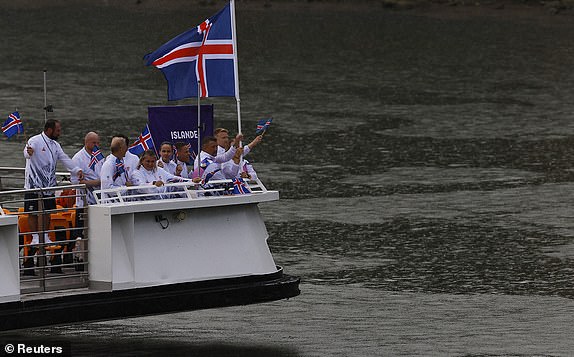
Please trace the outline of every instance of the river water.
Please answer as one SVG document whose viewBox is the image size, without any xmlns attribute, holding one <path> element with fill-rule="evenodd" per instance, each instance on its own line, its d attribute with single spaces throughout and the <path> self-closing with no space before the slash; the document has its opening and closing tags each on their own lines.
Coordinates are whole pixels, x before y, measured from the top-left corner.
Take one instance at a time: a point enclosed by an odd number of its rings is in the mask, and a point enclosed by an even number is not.
<svg viewBox="0 0 574 357">
<path fill-rule="evenodd" d="M 534 11 L 515 15 L 509 10 L 461 10 L 395 12 L 378 7 L 276 4 L 270 7 L 240 1 L 237 10 L 241 104 L 243 132 L 251 139 L 257 119 L 274 116 L 272 127 L 250 158 L 267 187 L 281 191 L 281 201 L 260 205 L 271 237 L 268 242 L 276 260 L 290 274 L 302 277 L 301 295 L 288 301 L 112 321 L 33 329 L 0 335 L 1 340 L 46 338 L 71 342 L 73 355 L 351 356 L 506 355 L 572 355 L 574 351 L 574 225 L 571 205 L 574 200 L 574 73 L 574 21 L 566 15 L 555 17 Z M 86 131 L 98 130 L 107 153 L 109 138 L 118 131 L 136 137 L 146 123 L 148 105 L 166 105 L 166 84 L 159 70 L 144 67 L 141 56 L 216 12 L 222 5 L 201 7 L 154 6 L 148 1 L 118 5 L 93 1 L 94 5 L 40 6 L 1 5 L 0 109 L 6 114 L 18 107 L 30 134 L 39 132 L 43 119 L 42 69 L 47 69 L 48 97 L 64 127 L 61 142 L 69 155 L 79 149 Z M 215 105 L 215 125 L 236 128 L 235 102 L 224 97 L 204 101 Z M 7 165 L 21 165 L 22 140 L 1 140 L 0 152 Z"/>
</svg>

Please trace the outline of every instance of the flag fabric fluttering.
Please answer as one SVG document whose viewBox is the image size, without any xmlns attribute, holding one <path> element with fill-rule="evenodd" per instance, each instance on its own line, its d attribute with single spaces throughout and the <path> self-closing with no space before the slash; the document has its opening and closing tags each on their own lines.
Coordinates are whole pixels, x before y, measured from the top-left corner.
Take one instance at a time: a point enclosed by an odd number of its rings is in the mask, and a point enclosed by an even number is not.
<svg viewBox="0 0 574 357">
<path fill-rule="evenodd" d="M 251 192 L 242 178 L 235 178 L 233 182 L 233 187 L 232 194 L 246 194 L 251 193 Z"/>
<path fill-rule="evenodd" d="M 103 154 L 97 145 L 94 145 L 94 146 L 92 150 L 90 162 L 89 167 L 91 170 L 95 170 L 96 165 L 100 162 L 104 160 L 105 158 Z"/>
<path fill-rule="evenodd" d="M 151 134 L 147 124 L 138 139 L 129 147 L 129 150 L 132 154 L 139 155 L 147 150 L 155 150 L 155 148 Z"/>
<path fill-rule="evenodd" d="M 9 115 L 7 120 L 3 124 L 1 129 L 4 134 L 9 138 L 17 134 L 24 132 L 23 125 L 18 110 Z"/>
<path fill-rule="evenodd" d="M 168 100 L 172 101 L 187 98 L 198 97 L 198 90 L 201 97 L 238 97 L 236 67 L 237 55 L 234 42 L 234 27 L 232 23 L 233 9 L 231 1 L 226 7 L 196 27 L 181 34 L 169 41 L 153 52 L 144 56 L 146 66 L 152 65 L 161 70 L 168 83 Z"/>
<path fill-rule="evenodd" d="M 262 119 L 258 121 L 256 129 L 256 134 L 258 135 L 262 133 L 267 130 L 270 125 L 272 121 L 272 118 L 267 118 L 269 119 Z"/>
</svg>

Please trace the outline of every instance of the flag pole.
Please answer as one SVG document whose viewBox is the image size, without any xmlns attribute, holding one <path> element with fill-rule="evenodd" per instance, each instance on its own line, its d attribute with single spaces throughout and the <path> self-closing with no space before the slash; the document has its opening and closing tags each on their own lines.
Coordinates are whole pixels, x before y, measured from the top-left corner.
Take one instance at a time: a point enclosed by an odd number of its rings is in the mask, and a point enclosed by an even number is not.
<svg viewBox="0 0 574 357">
<path fill-rule="evenodd" d="M 241 123 L 240 96 L 239 95 L 239 85 L 238 62 L 237 48 L 236 31 L 235 6 L 235 0 L 230 0 L 230 13 L 231 17 L 232 37 L 234 60 L 234 65 L 235 93 L 237 110 L 238 133 L 242 134 Z M 243 169 L 244 162 L 243 157 L 243 153 L 240 159 L 239 167 L 240 173 Z M 239 143 L 239 147 L 243 147 L 241 141 Z"/>
<path fill-rule="evenodd" d="M 197 84 L 198 88 L 197 89 L 197 150 L 198 170 L 198 174 L 200 178 L 201 176 L 201 156 L 201 132 L 200 109 L 201 87 L 201 83 L 199 79 L 198 78 Z M 193 169 L 192 167 L 192 177 L 193 175 L 194 167 Z"/>
<path fill-rule="evenodd" d="M 47 103 L 47 85 L 46 81 L 47 71 L 45 68 L 43 71 L 43 75 L 44 93 L 44 123 L 46 123 L 47 119 L 47 114 L 48 110 Z"/>
<path fill-rule="evenodd" d="M 235 94 L 237 109 L 238 133 L 241 133 L 241 116 L 240 105 L 239 86 L 238 63 L 237 49 L 236 32 L 235 9 L 235 0 L 230 0 L 231 25 L 232 27 L 232 37 L 234 60 L 234 66 L 235 88 Z"/>
</svg>

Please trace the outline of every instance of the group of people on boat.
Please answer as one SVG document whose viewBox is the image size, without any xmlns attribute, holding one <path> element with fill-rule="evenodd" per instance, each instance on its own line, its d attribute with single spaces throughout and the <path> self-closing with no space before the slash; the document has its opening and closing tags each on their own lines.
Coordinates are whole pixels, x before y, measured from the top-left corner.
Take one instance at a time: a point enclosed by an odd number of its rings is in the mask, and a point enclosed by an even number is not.
<svg viewBox="0 0 574 357">
<path fill-rule="evenodd" d="M 159 160 L 154 150 L 146 150 L 139 157 L 128 151 L 129 139 L 124 135 L 116 135 L 111 139 L 110 148 L 111 152 L 105 159 L 97 160 L 95 150 L 101 145 L 98 133 L 90 132 L 85 135 L 83 147 L 71 158 L 64 152 L 57 141 L 61 133 L 61 124 L 58 120 L 50 119 L 45 122 L 44 131 L 28 140 L 23 152 L 26 159 L 25 182 L 25 189 L 47 188 L 56 186 L 56 165 L 59 160 L 71 173 L 72 183 L 86 184 L 86 199 L 88 204 L 95 204 L 94 190 L 103 189 L 125 188 L 129 186 L 138 186 L 138 193 L 145 195 L 149 193 L 156 194 L 148 197 L 156 198 L 177 197 L 177 193 L 171 193 L 163 186 L 167 183 L 189 181 L 209 187 L 209 180 L 236 179 L 256 179 L 257 175 L 250 163 L 242 158 L 263 140 L 261 134 L 247 145 L 239 146 L 243 136 L 239 134 L 230 142 L 228 129 L 217 128 L 212 136 L 204 137 L 201 152 L 192 164 L 190 158 L 190 145 L 182 142 L 175 143 L 165 142 L 161 144 Z M 25 212 L 55 209 L 56 203 L 53 191 L 27 193 L 25 199 Z M 36 231 L 42 218 L 43 227 L 49 227 L 49 215 L 30 215 L 28 220 L 31 231 Z M 79 194 L 76 201 L 76 207 L 84 207 L 83 199 Z M 36 233 L 33 237 L 34 244 L 39 241 Z M 42 202 L 43 207 L 38 207 L 38 202 Z"/>
</svg>

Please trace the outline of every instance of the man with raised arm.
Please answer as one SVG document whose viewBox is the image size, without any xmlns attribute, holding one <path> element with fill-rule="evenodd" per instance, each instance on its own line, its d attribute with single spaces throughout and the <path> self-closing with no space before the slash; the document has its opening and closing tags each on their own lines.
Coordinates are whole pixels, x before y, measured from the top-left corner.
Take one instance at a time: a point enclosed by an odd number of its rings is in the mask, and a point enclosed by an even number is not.
<svg viewBox="0 0 574 357">
<path fill-rule="evenodd" d="M 214 135 L 217 145 L 217 150 L 216 154 L 209 158 L 209 161 L 213 161 L 220 164 L 232 165 L 232 162 L 240 143 L 243 138 L 243 134 L 237 134 L 234 140 L 230 142 L 229 137 L 228 130 L 224 128 L 216 128 L 214 131 Z M 193 177 L 201 177 L 208 164 L 200 154 L 202 163 L 199 164 L 198 158 L 195 159 L 194 166 Z M 262 135 L 258 135 L 252 142 L 247 145 L 242 147 L 242 153 L 245 157 L 262 139 Z"/>
<path fill-rule="evenodd" d="M 211 179 L 217 180 L 224 179 L 231 179 L 236 177 L 240 173 L 239 163 L 239 159 L 242 153 L 242 148 L 236 149 L 235 154 L 230 161 L 230 165 L 220 164 L 215 160 L 217 153 L 217 139 L 211 136 L 209 136 L 204 138 L 201 152 L 202 162 L 202 173 L 202 178 L 206 184 Z"/>
</svg>

